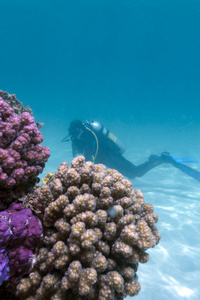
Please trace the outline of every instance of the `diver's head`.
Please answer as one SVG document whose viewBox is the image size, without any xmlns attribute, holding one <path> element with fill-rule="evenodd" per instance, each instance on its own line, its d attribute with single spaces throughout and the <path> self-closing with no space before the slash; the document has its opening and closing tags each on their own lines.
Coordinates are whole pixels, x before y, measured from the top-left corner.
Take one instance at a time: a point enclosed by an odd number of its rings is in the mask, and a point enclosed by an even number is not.
<svg viewBox="0 0 200 300">
<path fill-rule="evenodd" d="M 70 124 L 70 126 L 68 130 L 69 130 L 69 135 L 71 139 L 73 139 L 78 138 L 81 133 L 83 132 L 84 128 L 84 127 L 83 123 L 79 120 L 73 120 Z"/>
</svg>

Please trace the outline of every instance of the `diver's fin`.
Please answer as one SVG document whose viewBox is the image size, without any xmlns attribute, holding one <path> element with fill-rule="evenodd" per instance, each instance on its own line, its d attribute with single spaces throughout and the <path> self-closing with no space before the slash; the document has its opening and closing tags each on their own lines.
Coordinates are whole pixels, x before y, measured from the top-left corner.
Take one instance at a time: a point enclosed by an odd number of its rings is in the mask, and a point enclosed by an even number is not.
<svg viewBox="0 0 200 300">
<path fill-rule="evenodd" d="M 172 156 L 170 152 L 169 155 L 172 159 L 171 163 L 177 168 L 186 174 L 192 177 L 198 181 L 200 182 L 200 172 L 185 165 L 177 159 Z"/>
<path fill-rule="evenodd" d="M 200 162 L 196 159 L 192 158 L 176 158 L 176 160 L 175 158 L 176 162 L 183 163 L 196 163 Z"/>
<path fill-rule="evenodd" d="M 178 163 L 198 163 L 198 160 L 194 158 L 176 158 L 170 153 L 169 152 L 170 157 Z"/>
<path fill-rule="evenodd" d="M 179 169 L 186 174 L 192 177 L 200 182 L 200 172 L 197 171 L 181 163 L 176 162 L 175 161 L 173 165 L 177 168 Z"/>
</svg>

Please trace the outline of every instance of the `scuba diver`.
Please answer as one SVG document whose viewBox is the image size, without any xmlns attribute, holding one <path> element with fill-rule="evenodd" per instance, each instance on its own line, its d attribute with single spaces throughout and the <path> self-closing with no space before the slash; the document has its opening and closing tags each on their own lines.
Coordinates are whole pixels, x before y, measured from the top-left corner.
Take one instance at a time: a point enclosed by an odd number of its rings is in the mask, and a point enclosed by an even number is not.
<svg viewBox="0 0 200 300">
<path fill-rule="evenodd" d="M 84 155 L 86 160 L 87 161 L 91 161 L 95 163 L 100 163 L 104 164 L 108 167 L 114 169 L 118 171 L 123 175 L 131 179 L 142 176 L 149 171 L 155 167 L 163 163 L 169 163 L 183 172 L 199 181 L 200 181 L 200 172 L 196 171 L 182 163 L 199 162 L 195 159 L 191 158 L 174 158 L 171 154 L 167 152 L 163 152 L 160 156 L 156 155 L 151 155 L 146 162 L 136 166 L 125 158 L 123 154 L 126 148 L 113 134 L 100 123 L 96 121 L 88 121 L 82 122 L 79 120 L 75 120 L 71 122 L 69 129 L 69 134 L 61 141 L 63 142 L 72 141 L 72 146 L 73 156 Z"/>
</svg>

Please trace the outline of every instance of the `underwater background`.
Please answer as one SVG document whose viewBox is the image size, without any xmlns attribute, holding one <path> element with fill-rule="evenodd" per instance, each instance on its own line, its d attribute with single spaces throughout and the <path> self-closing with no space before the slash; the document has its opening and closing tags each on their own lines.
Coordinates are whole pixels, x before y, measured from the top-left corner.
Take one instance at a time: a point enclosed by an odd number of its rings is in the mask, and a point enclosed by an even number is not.
<svg viewBox="0 0 200 300">
<path fill-rule="evenodd" d="M 176 157 L 194 157 L 200 161 L 200 20 L 200 0 L 128 0 L 124 1 L 112 0 L 64 0 L 50 1 L 0 0 L 1 23 L 0 28 L 0 89 L 15 95 L 25 106 L 29 104 L 33 111 L 36 122 L 43 122 L 42 133 L 44 137 L 43 145 L 47 145 L 51 151 L 51 156 L 43 173 L 54 172 L 62 161 L 70 162 L 72 158 L 71 143 L 61 143 L 61 139 L 66 136 L 69 124 L 73 119 L 88 120 L 98 120 L 128 146 L 124 156 L 137 165 L 145 161 L 152 154 L 159 154 L 164 151 L 169 151 Z M 159 217 L 158 228 L 163 237 L 157 247 L 148 251 L 150 258 L 148 264 L 140 265 L 138 273 L 142 291 L 134 298 L 139 300 L 200 299 L 200 183 L 169 165 L 161 165 L 140 178 L 132 180 L 134 189 L 141 189 L 145 197 L 145 201 L 153 204 Z M 200 163 L 189 165 L 200 171 Z"/>
</svg>

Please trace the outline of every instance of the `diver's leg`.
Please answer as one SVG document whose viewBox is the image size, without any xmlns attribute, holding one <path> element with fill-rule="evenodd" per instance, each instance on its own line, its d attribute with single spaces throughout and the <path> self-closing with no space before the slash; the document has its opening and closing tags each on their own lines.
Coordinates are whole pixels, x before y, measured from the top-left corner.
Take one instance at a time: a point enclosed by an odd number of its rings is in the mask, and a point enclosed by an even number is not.
<svg viewBox="0 0 200 300">
<path fill-rule="evenodd" d="M 137 166 L 136 167 L 136 173 L 135 177 L 140 177 L 142 176 L 152 169 L 163 163 L 162 157 L 156 155 L 152 155 L 147 159 L 149 160 Z"/>
<path fill-rule="evenodd" d="M 98 159 L 97 163 L 101 163 L 105 164 L 108 168 L 115 169 L 123 175 L 129 178 L 134 178 L 135 176 L 135 174 L 136 166 L 134 165 L 126 159 L 121 155 L 113 155 L 109 154 L 111 155 L 100 155 L 102 156 Z"/>
<path fill-rule="evenodd" d="M 168 152 L 164 152 L 159 156 L 155 155 L 151 155 L 147 161 L 137 166 L 136 166 L 129 161 L 121 155 L 119 155 L 106 157 L 105 156 L 101 162 L 108 166 L 106 167 L 112 168 L 117 170 L 125 176 L 131 179 L 142 176 L 155 167 L 163 163 L 169 163 L 183 172 L 199 181 L 200 181 L 200 172 L 189 167 L 181 163 L 176 161 Z"/>
<path fill-rule="evenodd" d="M 153 156 L 155 155 L 150 156 L 149 160 L 144 163 L 140 165 L 136 166 L 129 161 L 127 159 L 120 155 L 116 155 L 118 156 L 113 156 L 107 157 L 106 161 L 104 163 L 110 168 L 116 169 L 118 171 L 128 178 L 132 179 L 136 177 L 140 177 L 142 176 L 153 168 L 161 164 L 162 162 L 162 160 L 160 156 Z"/>
</svg>

